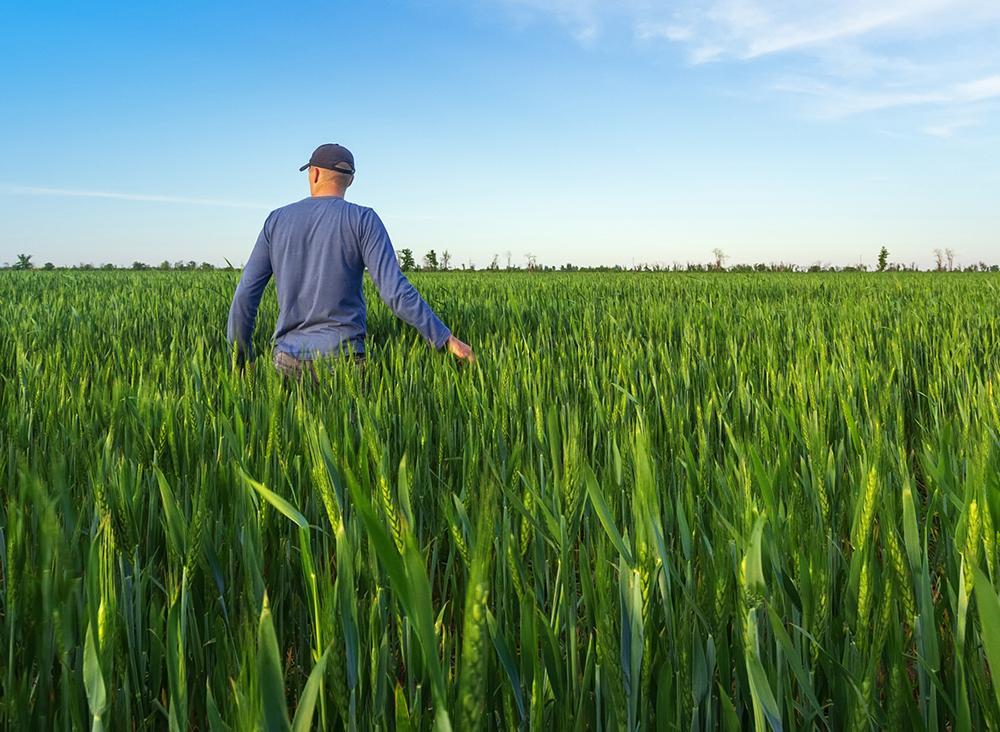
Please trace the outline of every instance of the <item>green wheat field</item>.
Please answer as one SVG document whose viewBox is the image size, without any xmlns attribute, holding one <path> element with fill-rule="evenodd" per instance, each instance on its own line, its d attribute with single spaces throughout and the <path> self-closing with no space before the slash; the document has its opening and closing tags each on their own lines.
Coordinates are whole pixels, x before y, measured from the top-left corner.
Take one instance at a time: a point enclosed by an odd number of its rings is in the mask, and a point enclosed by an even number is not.
<svg viewBox="0 0 1000 732">
<path fill-rule="evenodd" d="M 0 728 L 15 730 L 477 730 L 1000 729 L 1000 277 L 987 274 L 416 274 L 413 282 L 480 359 L 472 368 L 432 351 L 369 291 L 369 360 L 365 371 L 337 362 L 317 385 L 285 385 L 270 366 L 268 340 L 276 315 L 273 289 L 265 296 L 255 341 L 262 357 L 244 373 L 234 367 L 223 327 L 238 273 L 80 272 L 0 272 Z"/>
</svg>

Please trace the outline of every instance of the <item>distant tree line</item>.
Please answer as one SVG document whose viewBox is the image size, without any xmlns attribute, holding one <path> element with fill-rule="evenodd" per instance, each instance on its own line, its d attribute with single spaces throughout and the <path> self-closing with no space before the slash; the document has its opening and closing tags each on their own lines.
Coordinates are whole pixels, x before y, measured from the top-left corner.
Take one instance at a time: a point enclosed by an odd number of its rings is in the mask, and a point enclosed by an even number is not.
<svg viewBox="0 0 1000 732">
<path fill-rule="evenodd" d="M 933 250 L 935 265 L 933 270 L 923 270 L 915 263 L 908 264 L 889 261 L 889 250 L 883 246 L 878 253 L 876 266 L 873 270 L 865 263 L 838 266 L 819 262 L 805 266 L 792 263 L 779 262 L 741 263 L 725 267 L 729 256 L 720 248 L 713 249 L 711 261 L 704 263 L 694 262 L 665 264 L 661 262 L 647 263 L 640 262 L 631 266 L 615 265 L 582 266 L 569 263 L 558 265 L 540 264 L 535 254 L 525 253 L 525 266 L 521 267 L 513 259 L 511 251 L 506 251 L 502 260 L 500 254 L 494 254 L 485 271 L 592 272 L 714 272 L 786 272 L 805 273 L 828 272 L 878 272 L 929 271 L 1000 272 L 1000 264 L 988 264 L 982 261 L 961 267 L 955 265 L 955 253 L 952 248 Z M 450 266 L 451 257 L 447 251 L 443 252 L 440 259 L 434 249 L 428 251 L 422 259 L 422 264 L 418 265 L 412 249 L 400 249 L 397 255 L 401 269 L 405 272 L 420 271 L 443 271 L 456 269 Z M 463 271 L 476 271 L 475 262 L 461 263 L 457 269 Z"/>
<path fill-rule="evenodd" d="M 227 261 L 226 266 L 217 266 L 208 262 L 199 263 L 193 260 L 184 261 L 180 260 L 174 262 L 164 261 L 157 265 L 152 265 L 139 261 L 135 261 L 129 266 L 117 266 L 111 263 L 103 263 L 96 265 L 85 262 L 68 266 L 57 266 L 50 262 L 46 262 L 40 266 L 36 266 L 30 254 L 17 254 L 17 261 L 11 264 L 6 262 L 0 265 L 0 269 L 25 270 L 41 269 L 46 271 L 53 270 L 81 270 L 85 271 L 104 270 L 121 270 L 144 271 L 148 270 L 165 271 L 212 271 L 216 270 L 227 271 L 235 271 L 235 267 Z"/>
<path fill-rule="evenodd" d="M 933 249 L 934 265 L 931 270 L 923 270 L 914 263 L 907 264 L 889 261 L 889 250 L 883 246 L 878 253 L 876 266 L 871 268 L 863 262 L 853 265 L 837 266 L 820 262 L 805 266 L 782 262 L 741 263 L 725 266 L 729 257 L 719 248 L 713 249 L 711 261 L 665 264 L 661 262 L 635 264 L 631 266 L 615 265 L 581 266 L 569 262 L 558 265 L 547 265 L 539 263 L 537 256 L 531 253 L 524 253 L 525 266 L 518 265 L 509 249 L 502 256 L 495 253 L 485 271 L 576 272 L 775 272 L 802 273 L 835 272 L 912 272 L 923 271 L 946 272 L 1000 272 L 1000 264 L 991 264 L 981 261 L 963 266 L 956 264 L 956 252 L 950 248 Z M 121 267 L 108 263 L 96 265 L 84 263 L 67 267 L 56 267 L 51 261 L 36 267 L 31 254 L 18 254 L 15 263 L 3 262 L 0 269 L 25 270 L 62 270 L 202 271 L 233 271 L 237 269 L 226 259 L 226 266 L 217 266 L 207 262 L 198 263 L 193 260 L 171 262 L 166 260 L 155 266 L 139 261 Z M 427 251 L 418 264 L 412 249 L 404 248 L 397 252 L 398 263 L 403 272 L 478 271 L 472 260 L 453 267 L 453 257 L 447 249 L 439 254 L 433 249 Z"/>
</svg>

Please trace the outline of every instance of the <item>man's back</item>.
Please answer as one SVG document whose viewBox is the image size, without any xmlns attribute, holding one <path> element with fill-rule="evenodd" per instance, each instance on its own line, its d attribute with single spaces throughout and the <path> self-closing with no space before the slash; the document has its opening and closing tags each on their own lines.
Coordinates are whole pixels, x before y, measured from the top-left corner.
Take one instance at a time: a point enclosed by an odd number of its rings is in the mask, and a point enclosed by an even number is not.
<svg viewBox="0 0 1000 732">
<path fill-rule="evenodd" d="M 355 352 L 364 351 L 366 311 L 362 290 L 364 263 L 360 242 L 366 216 L 374 216 L 374 212 L 336 197 L 310 197 L 272 212 L 264 228 L 268 232 L 270 257 L 276 286 L 279 314 L 274 338 L 279 349 L 297 357 L 313 351 L 328 353 L 342 346 Z"/>
<path fill-rule="evenodd" d="M 368 268 L 381 295 L 397 316 L 414 326 L 436 348 L 442 348 L 450 333 L 400 271 L 386 229 L 374 210 L 354 204 L 336 196 L 313 196 L 273 211 L 268 217 L 245 268 L 230 311 L 228 329 L 230 340 L 249 345 L 258 302 L 271 275 L 275 278 L 279 312 L 274 338 L 275 348 L 300 359 L 345 351 L 363 353 L 367 311 L 362 290 L 364 268 Z"/>
</svg>

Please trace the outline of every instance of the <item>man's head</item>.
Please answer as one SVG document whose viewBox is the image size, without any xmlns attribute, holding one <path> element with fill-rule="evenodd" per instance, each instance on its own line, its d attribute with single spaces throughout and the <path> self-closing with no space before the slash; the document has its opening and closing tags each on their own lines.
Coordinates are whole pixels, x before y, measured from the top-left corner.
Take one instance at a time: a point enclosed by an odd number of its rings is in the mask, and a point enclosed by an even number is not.
<svg viewBox="0 0 1000 732">
<path fill-rule="evenodd" d="M 354 158 L 352 153 L 346 148 L 338 144 L 328 144 L 320 146 L 314 151 L 308 163 L 300 168 L 300 171 L 308 169 L 310 192 L 311 196 L 342 196 L 353 181 L 355 172 Z"/>
</svg>

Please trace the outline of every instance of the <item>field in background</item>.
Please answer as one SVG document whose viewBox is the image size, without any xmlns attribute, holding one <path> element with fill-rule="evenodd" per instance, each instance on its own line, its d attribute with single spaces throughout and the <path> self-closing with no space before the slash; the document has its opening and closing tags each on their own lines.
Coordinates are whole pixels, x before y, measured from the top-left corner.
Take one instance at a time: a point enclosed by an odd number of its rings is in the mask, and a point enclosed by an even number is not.
<svg viewBox="0 0 1000 732">
<path fill-rule="evenodd" d="M 992 275 L 415 274 L 413 281 L 481 360 L 470 369 L 432 352 L 369 292 L 370 359 L 364 378 L 346 364 L 334 368 L 319 389 L 284 388 L 265 357 L 276 308 L 270 291 L 262 308 L 256 343 L 265 356 L 245 375 L 232 369 L 222 332 L 237 273 L 0 272 L 0 727 L 16 729 L 84 728 L 281 729 L 294 724 L 354 729 L 781 729 L 964 729 L 1000 727 L 1000 615 L 997 532 L 1000 515 L 1000 277 Z"/>
</svg>

